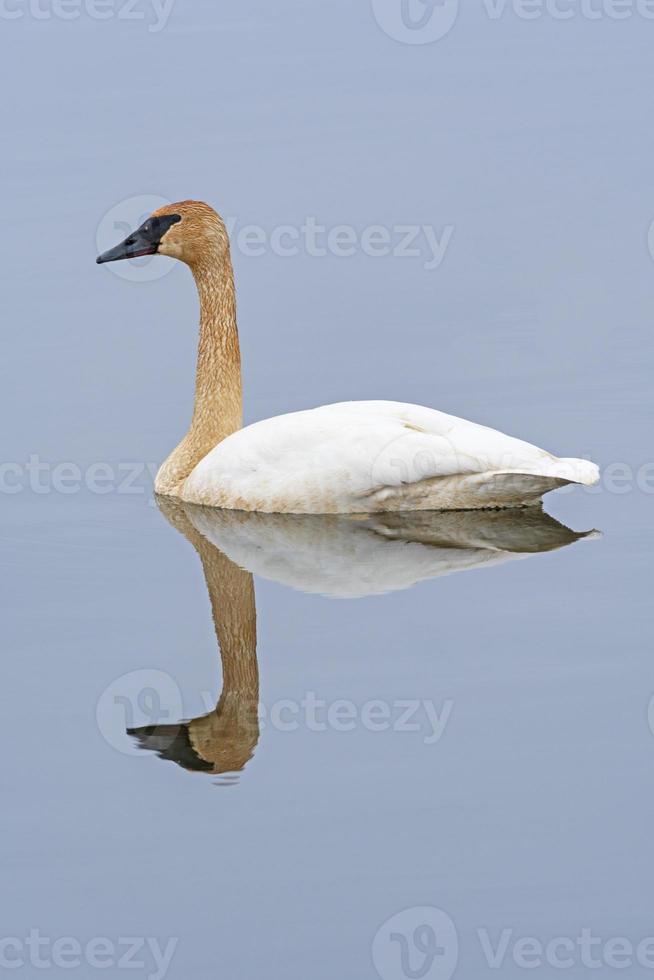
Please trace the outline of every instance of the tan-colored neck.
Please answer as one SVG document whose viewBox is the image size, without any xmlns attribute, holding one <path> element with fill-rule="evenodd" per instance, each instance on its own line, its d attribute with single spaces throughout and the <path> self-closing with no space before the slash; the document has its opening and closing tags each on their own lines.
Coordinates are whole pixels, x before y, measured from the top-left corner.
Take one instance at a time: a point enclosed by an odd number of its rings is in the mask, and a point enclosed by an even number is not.
<svg viewBox="0 0 654 980">
<path fill-rule="evenodd" d="M 200 300 L 200 324 L 193 419 L 188 433 L 164 463 L 157 476 L 155 487 L 158 494 L 177 495 L 184 481 L 193 469 L 217 444 L 242 427 L 242 389 L 240 355 L 236 317 L 235 288 L 231 261 L 228 252 L 220 259 L 210 258 L 192 268 Z"/>
</svg>

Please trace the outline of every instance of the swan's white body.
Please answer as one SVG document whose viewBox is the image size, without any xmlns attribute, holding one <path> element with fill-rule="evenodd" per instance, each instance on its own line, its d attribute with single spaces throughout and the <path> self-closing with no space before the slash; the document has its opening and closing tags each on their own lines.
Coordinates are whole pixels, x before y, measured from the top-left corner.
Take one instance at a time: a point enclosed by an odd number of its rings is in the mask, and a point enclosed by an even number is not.
<svg viewBox="0 0 654 980">
<path fill-rule="evenodd" d="M 316 514 L 468 509 L 523 506 L 537 503 L 545 492 L 572 482 L 591 486 L 600 479 L 597 465 L 582 459 L 559 459 L 532 445 L 489 428 L 424 407 L 385 401 L 340 403 L 268 419 L 243 428 L 224 439 L 195 466 L 180 488 L 179 496 L 185 501 L 228 509 L 274 513 Z"/>
</svg>

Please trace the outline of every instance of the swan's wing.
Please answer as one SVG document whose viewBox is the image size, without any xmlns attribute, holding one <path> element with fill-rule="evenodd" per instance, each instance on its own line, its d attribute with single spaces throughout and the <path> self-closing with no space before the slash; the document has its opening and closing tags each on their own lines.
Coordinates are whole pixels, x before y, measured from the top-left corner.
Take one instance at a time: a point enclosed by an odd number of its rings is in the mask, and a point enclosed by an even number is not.
<svg viewBox="0 0 654 980">
<path fill-rule="evenodd" d="M 492 429 L 427 408 L 392 402 L 349 402 L 272 418 L 252 425 L 232 435 L 207 455 L 195 468 L 184 485 L 184 500 L 242 510 L 335 512 L 356 508 L 356 502 L 384 490 L 421 484 L 434 478 L 489 473 L 529 473 L 551 478 L 576 479 L 576 475 L 561 476 L 561 461 L 541 449 Z"/>
</svg>

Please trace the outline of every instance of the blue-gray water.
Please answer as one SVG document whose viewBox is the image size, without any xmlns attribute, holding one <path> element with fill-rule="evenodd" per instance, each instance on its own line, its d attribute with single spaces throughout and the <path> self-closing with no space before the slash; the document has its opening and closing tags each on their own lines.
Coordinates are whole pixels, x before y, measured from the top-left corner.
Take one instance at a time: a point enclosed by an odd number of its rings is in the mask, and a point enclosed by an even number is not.
<svg viewBox="0 0 654 980">
<path fill-rule="evenodd" d="M 571 956 L 570 976 L 591 972 L 582 930 L 603 940 L 591 950 L 606 972 L 645 977 L 652 916 L 654 741 L 647 718 L 654 677 L 651 659 L 652 401 L 654 267 L 647 240 L 654 213 L 651 60 L 654 25 L 634 3 L 630 17 L 589 16 L 520 18 L 510 5 L 494 19 L 481 1 L 465 7 L 447 36 L 426 45 L 403 43 L 382 30 L 368 2 L 176 2 L 163 28 L 143 2 L 144 20 L 113 17 L 39 18 L 26 4 L 3 23 L 3 329 L 1 335 L 2 474 L 3 756 L 1 967 L 19 977 L 43 976 L 28 936 L 71 938 L 68 959 L 43 944 L 48 976 L 123 977 L 124 937 L 177 941 L 167 977 L 376 978 L 521 976 L 539 954 L 514 946 L 519 937 L 564 938 L 535 975 L 558 976 L 553 958 Z M 147 725 L 153 691 L 133 705 L 119 678 L 169 676 L 187 719 L 209 712 L 221 689 L 218 650 L 199 558 L 153 505 L 146 465 L 161 461 L 183 432 L 191 407 L 197 312 L 192 280 L 183 266 L 134 282 L 93 264 L 102 238 L 149 198 L 206 198 L 241 229 L 292 227 L 299 254 L 235 246 L 247 420 L 344 398 L 392 398 L 426 404 L 503 429 L 566 456 L 588 455 L 606 471 L 601 489 L 550 495 L 546 510 L 574 530 L 600 529 L 603 537 L 358 601 L 327 598 L 255 578 L 262 705 L 382 701 L 396 715 L 399 702 L 430 702 L 445 725 L 437 741 L 421 715 L 419 731 L 315 728 L 301 711 L 297 727 L 263 724 L 253 757 L 235 777 L 188 770 L 135 747 L 124 726 Z M 364 254 L 360 238 L 374 225 L 396 238 L 409 225 L 427 226 L 447 248 L 438 266 L 422 232 L 414 256 Z M 353 256 L 308 254 L 302 227 L 313 221 L 330 229 L 346 224 L 359 235 Z M 484 953 L 485 929 L 493 947 L 511 930 L 501 968 L 493 970 Z M 442 909 L 458 932 L 458 965 L 446 918 L 414 910 L 384 932 L 393 915 L 424 907 Z M 141 977 L 158 975 L 148 945 L 135 954 Z M 104 970 L 90 962 L 87 943 L 105 936 Z M 395 24 L 400 1 L 375 4 Z"/>
</svg>

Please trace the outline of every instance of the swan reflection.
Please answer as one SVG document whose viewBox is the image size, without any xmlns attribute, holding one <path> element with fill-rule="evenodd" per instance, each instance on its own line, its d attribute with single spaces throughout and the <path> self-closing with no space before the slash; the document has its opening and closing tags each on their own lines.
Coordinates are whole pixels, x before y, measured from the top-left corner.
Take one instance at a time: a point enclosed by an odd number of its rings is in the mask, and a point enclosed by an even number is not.
<svg viewBox="0 0 654 980">
<path fill-rule="evenodd" d="M 157 500 L 166 519 L 189 540 L 201 558 L 222 662 L 223 689 L 215 709 L 208 714 L 176 725 L 158 725 L 128 730 L 141 746 L 186 769 L 221 775 L 241 772 L 252 757 L 259 739 L 259 680 L 256 650 L 256 610 L 253 573 L 300 590 L 336 597 L 363 597 L 407 588 L 418 582 L 464 570 L 485 567 L 564 547 L 584 538 L 597 536 L 597 532 L 573 532 L 538 508 L 522 510 L 387 514 L 362 517 L 271 515 L 200 508 L 168 497 Z"/>
<path fill-rule="evenodd" d="M 255 574 L 305 592 L 316 593 L 331 597 L 358 598 L 406 589 L 424 580 L 561 548 L 598 532 L 573 532 L 537 507 L 494 511 L 462 511 L 395 513 L 359 516 L 267 514 L 219 510 L 186 504 L 184 509 L 192 526 L 234 563 Z"/>
</svg>

